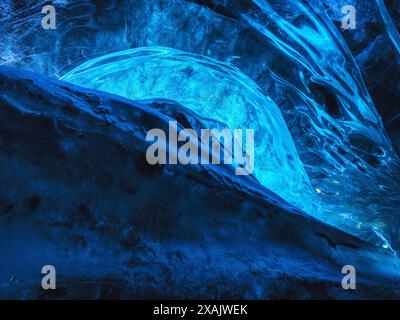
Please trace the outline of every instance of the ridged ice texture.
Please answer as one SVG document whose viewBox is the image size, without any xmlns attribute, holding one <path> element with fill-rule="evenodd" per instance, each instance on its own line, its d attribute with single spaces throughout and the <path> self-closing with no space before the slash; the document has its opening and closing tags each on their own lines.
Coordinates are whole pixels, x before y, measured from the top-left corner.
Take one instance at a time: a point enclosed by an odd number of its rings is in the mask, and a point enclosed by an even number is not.
<svg viewBox="0 0 400 320">
<path fill-rule="evenodd" d="M 357 30 L 340 30 L 342 15 L 340 8 L 349 2 L 345 0 L 226 1 L 214 0 L 134 0 L 101 2 L 88 0 L 55 1 L 57 8 L 57 30 L 45 31 L 40 28 L 40 10 L 45 1 L 20 0 L 16 1 L 3 1 L 0 5 L 0 25 L 4 31 L 0 36 L 2 42 L 0 63 L 14 66 L 53 76 L 59 76 L 80 62 L 115 51 L 147 46 L 162 46 L 210 57 L 217 60 L 232 63 L 256 83 L 280 109 L 311 184 L 320 201 L 320 219 L 378 244 L 398 250 L 400 246 L 398 214 L 400 206 L 398 156 L 392 145 L 400 151 L 400 139 L 399 46 L 398 22 L 399 2 L 355 0 L 351 3 L 357 8 Z"/>
<path fill-rule="evenodd" d="M 174 100 L 203 117 L 219 121 L 231 129 L 243 129 L 243 136 L 246 129 L 254 129 L 255 139 L 254 176 L 264 185 L 287 201 L 306 211 L 311 211 L 315 198 L 307 175 L 300 160 L 289 131 L 280 110 L 271 99 L 263 94 L 258 86 L 249 78 L 233 66 L 202 56 L 185 53 L 173 49 L 154 47 L 147 47 L 120 52 L 95 59 L 83 64 L 61 78 L 62 80 L 82 86 L 104 91 L 137 100 L 144 99 L 165 98 Z"/>
<path fill-rule="evenodd" d="M 280 110 L 271 99 L 267 96 L 247 77 L 234 67 L 205 57 L 181 52 L 172 49 L 156 47 L 146 47 L 111 54 L 88 61 L 65 75 L 61 79 L 75 84 L 116 94 L 132 99 L 143 99 L 166 98 L 177 101 L 203 117 L 219 121 L 231 128 L 251 128 L 255 130 L 255 177 L 265 186 L 289 202 L 322 220 L 333 223 L 346 214 L 358 214 L 356 222 L 362 225 L 366 210 L 353 205 L 347 200 L 359 196 L 353 180 L 357 178 L 368 187 L 369 176 L 362 172 L 345 168 L 353 164 L 343 156 L 341 165 L 346 173 L 339 176 L 340 166 L 325 149 L 312 149 L 313 154 L 318 154 L 325 162 L 334 164 L 333 169 L 323 168 L 320 163 L 315 165 L 316 170 L 326 170 L 329 175 L 320 181 L 315 179 L 316 189 L 312 190 L 308 177 L 303 168 L 303 164 L 299 158 L 293 141 Z M 333 118 L 324 128 L 314 127 L 322 137 L 331 136 L 332 142 L 351 150 L 351 141 L 342 141 L 335 133 L 341 129 L 341 122 L 335 123 Z M 375 119 L 376 124 L 366 134 L 372 134 L 375 130 L 378 138 L 384 139 L 384 131 L 378 131 L 379 119 Z M 316 103 L 313 110 L 322 117 L 328 116 Z M 361 101 L 360 106 L 354 105 L 354 112 L 360 112 L 357 108 L 367 108 Z M 363 125 L 362 121 L 354 122 L 354 130 Z M 375 147 L 383 149 L 386 145 L 380 145 L 377 138 Z M 334 196 L 334 201 L 322 194 L 322 184 L 324 194 Z M 351 157 L 356 158 L 358 153 L 352 152 Z M 374 186 L 368 190 L 378 189 L 380 186 Z M 335 182 L 341 186 L 333 188 Z M 332 156 L 342 156 L 338 152 Z M 371 201 L 375 195 L 366 200 Z"/>
</svg>

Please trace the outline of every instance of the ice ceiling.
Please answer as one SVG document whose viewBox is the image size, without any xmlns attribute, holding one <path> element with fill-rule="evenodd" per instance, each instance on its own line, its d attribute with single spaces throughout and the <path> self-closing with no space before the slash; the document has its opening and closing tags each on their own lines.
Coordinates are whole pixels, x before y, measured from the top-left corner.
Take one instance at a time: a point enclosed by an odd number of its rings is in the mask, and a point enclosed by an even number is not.
<svg viewBox="0 0 400 320">
<path fill-rule="evenodd" d="M 231 128 L 255 128 L 255 175 L 259 182 L 290 203 L 321 220 L 395 251 L 400 247 L 398 209 L 400 205 L 399 156 L 395 149 L 398 138 L 393 125 L 385 128 L 384 117 L 396 117 L 399 109 L 399 35 L 391 16 L 397 5 L 386 7 L 384 1 L 355 1 L 359 18 L 357 30 L 340 30 L 342 1 L 303 1 L 299 0 L 277 1 L 133 1 L 110 1 L 108 5 L 86 1 L 62 1 L 57 30 L 44 37 L 26 26 L 28 20 L 41 19 L 40 15 L 24 17 L 25 6 L 20 7 L 21 22 L 15 26 L 14 33 L 1 35 L 3 42 L 11 44 L 2 48 L 2 63 L 23 67 L 83 86 L 105 91 L 133 99 L 166 98 L 175 100 L 203 117 L 219 121 Z M 387 82 L 381 96 L 377 96 L 379 86 Z M 26 1 L 26 9 L 41 4 Z M 379 105 L 372 99 L 368 84 L 373 90 Z M 11 9 L 2 3 L 3 13 Z"/>
</svg>

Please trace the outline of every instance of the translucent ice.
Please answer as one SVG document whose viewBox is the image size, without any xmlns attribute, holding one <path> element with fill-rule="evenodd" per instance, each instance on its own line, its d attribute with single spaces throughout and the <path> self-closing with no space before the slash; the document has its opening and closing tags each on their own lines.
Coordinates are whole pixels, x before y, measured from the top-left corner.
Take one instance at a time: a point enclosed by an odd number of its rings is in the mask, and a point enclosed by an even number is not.
<svg viewBox="0 0 400 320">
<path fill-rule="evenodd" d="M 87 62 L 63 76 L 61 80 L 134 99 L 143 99 L 166 98 L 174 100 L 194 111 L 201 116 L 222 122 L 231 129 L 255 129 L 255 177 L 264 185 L 287 201 L 309 212 L 316 200 L 307 175 L 300 160 L 289 131 L 280 110 L 270 98 L 264 95 L 255 83 L 233 66 L 203 56 L 184 53 L 173 49 L 156 47 L 148 47 L 129 50 L 104 56 Z"/>
</svg>

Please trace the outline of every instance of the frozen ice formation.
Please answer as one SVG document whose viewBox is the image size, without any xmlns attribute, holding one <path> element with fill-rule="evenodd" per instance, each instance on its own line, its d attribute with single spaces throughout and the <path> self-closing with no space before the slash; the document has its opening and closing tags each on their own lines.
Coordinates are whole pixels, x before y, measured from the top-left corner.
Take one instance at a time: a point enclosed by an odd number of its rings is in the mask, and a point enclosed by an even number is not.
<svg viewBox="0 0 400 320">
<path fill-rule="evenodd" d="M 308 215 L 292 206 L 249 176 L 236 176 L 231 165 L 208 166 L 148 165 L 145 160 L 146 132 L 154 127 L 167 130 L 169 119 L 176 119 L 182 127 L 197 129 L 204 119 L 172 100 L 157 99 L 138 102 L 103 92 L 84 88 L 21 70 L 0 67 L 0 166 L 2 180 L 0 186 L 0 252 L 2 258 L 0 272 L 0 298 L 54 298 L 54 293 L 39 289 L 37 281 L 42 266 L 50 261 L 57 269 L 58 298 L 141 298 L 150 297 L 203 298 L 207 297 L 268 298 L 298 298 L 368 298 L 399 297 L 400 261 L 390 251 L 337 229 Z M 340 286 L 341 269 L 344 264 L 354 265 L 357 271 L 357 292 L 344 291 Z"/>
<path fill-rule="evenodd" d="M 176 101 L 205 119 L 203 127 L 213 129 L 214 122 L 207 124 L 207 119 L 218 121 L 231 129 L 255 129 L 255 165 L 254 176 L 265 186 L 289 202 L 306 211 L 310 211 L 315 201 L 309 180 L 297 153 L 295 146 L 280 110 L 270 98 L 264 95 L 255 83 L 234 67 L 203 56 L 189 54 L 168 48 L 146 47 L 119 52 L 98 58 L 85 63 L 65 75 L 60 79 L 78 85 L 119 95 L 136 100 L 163 98 Z"/>
<path fill-rule="evenodd" d="M 20 182 L 2 178 L 0 201 L 2 236 L 22 234 L 20 239 L 32 237 L 30 252 L 35 254 L 37 223 L 28 215 L 21 215 L 28 221 L 34 221 L 31 235 L 14 215 L 36 212 L 34 219 L 56 221 L 39 235 L 58 243 L 58 235 L 66 233 L 66 244 L 62 252 L 80 252 L 84 257 L 93 256 L 79 246 L 95 243 L 104 228 L 114 241 L 125 248 L 150 248 L 173 274 L 184 272 L 171 260 L 176 248 L 182 255 L 185 245 L 176 245 L 173 249 L 160 240 L 132 240 L 134 232 L 163 230 L 175 225 L 174 208 L 161 201 L 156 208 L 142 200 L 126 200 L 135 192 L 147 194 L 154 201 L 153 192 L 165 200 L 175 199 L 186 214 L 188 209 L 174 191 L 199 189 L 202 198 L 196 199 L 194 192 L 188 202 L 201 211 L 212 213 L 215 224 L 197 225 L 199 217 L 190 216 L 197 232 L 213 234 L 206 246 L 216 248 L 211 254 L 213 266 L 221 266 L 219 259 L 247 275 L 251 272 L 241 265 L 242 253 L 223 254 L 218 237 L 222 234 L 248 234 L 255 237 L 254 243 L 243 250 L 250 253 L 252 270 L 274 270 L 275 256 L 285 257 L 275 265 L 286 265 L 299 275 L 309 269 L 303 259 L 291 258 L 291 250 L 279 249 L 277 254 L 269 254 L 270 243 L 263 242 L 262 234 L 267 225 L 274 226 L 281 237 L 289 237 L 289 243 L 315 241 L 315 246 L 307 247 L 307 259 L 319 252 L 337 263 L 356 258 L 371 278 L 384 274 L 385 265 L 395 275 L 400 243 L 399 209 L 400 205 L 400 71 L 398 20 L 399 1 L 351 1 L 357 10 L 357 30 L 341 30 L 343 0 L 235 0 L 132 0 L 108 1 L 76 0 L 56 1 L 57 29 L 49 31 L 41 28 L 41 7 L 48 3 L 44 0 L 5 0 L 0 3 L 0 64 L 34 72 L 35 76 L 24 71 L 2 70 L 2 112 L 4 127 L 18 124 L 30 131 L 19 140 L 24 147 L 12 152 L 10 142 L 24 130 L 16 125 L 2 134 L 2 159 L 9 170 L 19 168 Z M 142 187 L 139 183 L 132 186 L 123 179 L 115 179 L 124 187 L 119 188 L 104 165 L 123 175 L 124 171 L 109 158 L 101 160 L 100 149 L 117 141 L 126 148 L 130 140 L 101 135 L 115 125 L 131 127 L 134 140 L 140 129 L 154 127 L 164 122 L 146 122 L 155 109 L 172 120 L 182 117 L 196 128 L 204 126 L 253 127 L 258 131 L 256 169 L 251 185 L 264 191 L 248 200 L 228 192 L 216 202 L 202 189 L 208 182 L 202 180 L 196 166 L 174 170 L 189 170 L 189 179 L 183 182 L 167 169 L 140 167 L 151 176 Z M 62 183 L 55 183 L 59 170 L 52 165 L 63 152 L 71 152 L 72 164 L 85 166 L 96 155 L 102 175 L 88 175 L 81 180 L 93 189 L 82 187 L 82 202 L 77 194 L 72 165 Z M 88 132 L 94 144 L 75 149 L 74 144 L 84 143 L 49 125 L 60 121 L 57 113 L 46 119 L 28 100 L 28 92 L 32 102 L 63 109 L 61 123 L 78 124 L 77 132 L 83 136 Z M 128 124 L 102 112 L 119 104 L 118 110 L 145 108 L 144 116 Z M 305 275 L 306 280 L 326 285 L 334 277 L 318 261 L 313 269 L 323 271 Z M 142 261 L 140 253 L 134 257 L 117 253 L 121 268 L 136 270 Z M 88 119 L 75 118 L 88 112 L 104 116 L 95 131 Z M 36 131 L 43 134 L 38 142 L 44 159 L 34 158 L 32 137 Z M 255 218 L 260 215 L 254 202 L 270 203 L 266 212 L 275 214 L 265 220 Z M 253 280 L 245 281 L 253 298 L 263 291 L 250 285 L 261 281 L 259 277 L 249 276 Z M 218 178 L 228 167 L 219 166 L 205 171 L 225 186 Z M 53 200 L 59 206 L 73 204 L 59 213 L 45 210 Z M 128 220 L 132 203 L 147 213 Z M 198 260 L 209 266 L 201 242 L 196 240 L 197 252 L 201 252 Z M 249 186 L 249 177 L 235 178 L 243 193 Z M 101 203 L 105 184 L 111 191 L 109 202 L 101 207 Z M 152 276 L 157 273 L 148 254 L 144 263 Z M 106 239 L 97 249 L 111 260 Z M 182 227 L 175 236 L 184 238 L 186 246 L 190 237 Z M 43 75 L 78 84 L 84 88 L 53 81 Z M 30 154 L 18 162 L 9 159 L 12 154 Z M 274 218 L 296 216 L 287 229 L 281 227 L 289 221 Z M 152 219 L 159 214 L 165 223 L 156 226 Z M 9 247 L 0 247 L 0 254 L 11 256 Z M 122 154 L 120 160 L 132 165 L 130 156 Z M 182 266 L 189 266 L 190 254 L 184 255 Z M 127 230 L 125 225 L 139 225 L 143 229 Z M 42 206 L 34 190 L 43 191 Z M 208 279 L 201 283 L 216 285 L 217 279 Z M 120 212 L 126 219 L 119 220 L 111 212 Z M 115 229 L 124 233 L 123 241 L 116 236 Z M 191 275 L 186 278 L 195 283 L 201 278 Z M 246 205 L 255 210 L 252 214 L 242 210 Z M 76 212 L 86 217 L 88 222 L 78 220 Z M 229 229 L 227 225 L 241 226 L 248 229 Z M 8 117 L 10 108 L 15 111 L 13 121 Z M 61 149 L 44 147 L 57 145 L 58 138 Z M 16 240 L 14 248 L 25 248 Z M 95 254 L 93 260 L 107 261 Z M 17 259 L 8 259 L 6 263 L 21 262 Z M 349 242 L 349 233 L 358 239 Z M 375 250 L 388 254 L 384 259 Z M 242 244 L 250 238 L 238 237 Z M 22 198 L 32 192 L 30 199 Z M 280 244 L 288 239 L 278 238 Z M 154 284 L 144 283 L 147 289 Z"/>
<path fill-rule="evenodd" d="M 176 101 L 204 118 L 218 121 L 230 128 L 251 128 L 255 130 L 255 166 L 254 175 L 260 183 L 292 204 L 313 216 L 344 229 L 354 234 L 366 237 L 391 248 L 390 244 L 381 231 L 383 219 L 378 224 L 371 221 L 371 215 L 384 217 L 383 211 L 393 206 L 386 197 L 382 200 L 382 192 L 392 192 L 395 197 L 398 187 L 395 177 L 397 156 L 392 149 L 379 118 L 373 105 L 368 107 L 361 99 L 351 102 L 345 115 L 335 119 L 315 101 L 301 94 L 309 105 L 310 109 L 294 109 L 298 114 L 318 122 L 309 127 L 310 123 L 298 123 L 290 134 L 281 111 L 270 97 L 238 69 L 231 65 L 202 56 L 186 53 L 163 47 L 143 47 L 109 54 L 86 62 L 67 73 L 60 79 L 82 86 L 119 95 L 135 100 L 162 98 Z M 302 153 L 312 154 L 314 163 L 306 158 L 307 171 L 296 149 L 307 148 Z M 304 136 L 297 148 L 294 141 L 299 142 L 299 138 L 292 139 L 298 129 L 314 133 Z M 310 138 L 319 139 L 323 144 L 306 144 Z M 382 190 L 380 179 L 387 185 Z M 367 208 L 373 202 L 374 208 Z M 308 173 L 313 177 L 311 182 Z"/>
</svg>

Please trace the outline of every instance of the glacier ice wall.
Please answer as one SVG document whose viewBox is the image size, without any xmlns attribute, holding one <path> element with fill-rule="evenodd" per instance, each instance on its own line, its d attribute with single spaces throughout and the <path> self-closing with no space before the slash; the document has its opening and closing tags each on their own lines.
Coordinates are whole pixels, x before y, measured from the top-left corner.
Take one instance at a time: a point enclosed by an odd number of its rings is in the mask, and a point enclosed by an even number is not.
<svg viewBox="0 0 400 320">
<path fill-rule="evenodd" d="M 87 87 L 123 96 L 134 100 L 162 98 L 176 101 L 205 118 L 203 126 L 213 130 L 215 124 L 207 125 L 206 119 L 213 119 L 232 129 L 255 129 L 255 162 L 254 176 L 264 185 L 287 201 L 309 212 L 316 206 L 316 200 L 313 196 L 309 179 L 299 157 L 289 131 L 280 110 L 270 98 L 264 95 L 255 83 L 234 67 L 203 56 L 184 53 L 176 50 L 160 47 L 145 47 L 107 55 L 87 62 L 63 76 L 61 80 Z"/>
<path fill-rule="evenodd" d="M 3 44 L 0 57 L 1 63 L 57 77 L 90 59 L 121 50 L 152 46 L 160 46 L 182 51 L 189 60 L 195 54 L 232 64 L 261 89 L 260 93 L 272 101 L 266 104 L 278 106 L 297 151 L 289 151 L 301 160 L 291 172 L 305 178 L 304 186 L 312 185 L 308 199 L 318 198 L 318 215 L 320 219 L 383 246 L 397 250 L 400 246 L 398 218 L 399 198 L 399 121 L 398 114 L 400 107 L 398 38 L 399 2 L 354 0 L 357 11 L 357 31 L 340 30 L 342 15 L 339 8 L 347 1 L 266 1 L 262 0 L 242 1 L 193 0 L 117 1 L 105 2 L 73 1 L 58 1 L 58 28 L 53 32 L 44 32 L 40 27 L 40 8 L 44 1 L 4 1 L 0 9 L 2 16 L 0 23 L 6 31 L 0 36 Z M 139 93 L 137 99 L 152 94 L 156 86 Z M 183 86 L 199 81 L 195 76 Z M 165 72 L 166 80 L 172 75 Z M 297 184 L 291 188 L 303 188 Z M 260 121 L 260 128 L 266 125 Z"/>
<path fill-rule="evenodd" d="M 289 204 L 250 176 L 237 176 L 232 165 L 206 166 L 148 165 L 144 160 L 147 146 L 146 133 L 154 126 L 168 131 L 168 121 L 175 118 L 180 127 L 199 129 L 204 119 L 175 101 L 162 99 L 135 101 L 101 91 L 96 91 L 26 71 L 0 66 L 0 259 L 0 299 L 118 299 L 138 298 L 289 299 L 337 299 L 396 298 L 400 296 L 400 260 L 388 250 L 349 234 L 314 218 Z M 43 264 L 51 262 L 57 269 L 57 290 L 40 289 L 40 271 Z M 352 264 L 357 269 L 357 290 L 343 290 L 340 284 L 342 278 L 341 267 L 346 264 Z"/>
</svg>

